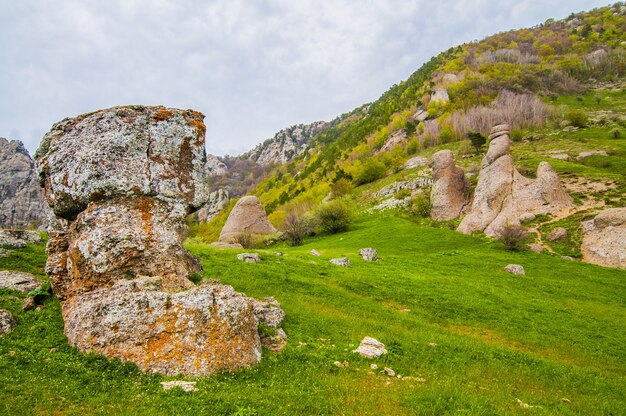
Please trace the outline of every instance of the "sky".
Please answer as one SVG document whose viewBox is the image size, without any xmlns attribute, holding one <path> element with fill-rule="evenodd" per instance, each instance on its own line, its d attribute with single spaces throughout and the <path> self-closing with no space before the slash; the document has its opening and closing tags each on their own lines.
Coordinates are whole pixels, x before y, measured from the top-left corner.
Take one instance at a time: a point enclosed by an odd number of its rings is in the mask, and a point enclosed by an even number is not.
<svg viewBox="0 0 626 416">
<path fill-rule="evenodd" d="M 67 117 L 118 105 L 137 104 L 197 109 L 205 115 L 207 152 L 219 155 L 243 153 L 287 126 L 331 119 L 377 98 L 391 86 L 403 80 L 433 56 L 453 46 L 510 29 L 534 26 L 550 18 L 563 18 L 571 13 L 609 4 L 606 0 L 428 0 L 55 0 L 0 0 L 0 137 L 22 140 L 32 155 L 51 125 Z"/>
</svg>

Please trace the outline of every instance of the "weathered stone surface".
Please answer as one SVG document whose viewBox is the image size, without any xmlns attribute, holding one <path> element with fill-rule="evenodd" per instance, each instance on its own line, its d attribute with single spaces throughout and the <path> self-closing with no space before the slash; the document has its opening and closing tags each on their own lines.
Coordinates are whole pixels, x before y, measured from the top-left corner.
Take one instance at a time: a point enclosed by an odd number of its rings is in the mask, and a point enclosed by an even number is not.
<svg viewBox="0 0 626 416">
<path fill-rule="evenodd" d="M 428 118 L 428 114 L 426 110 L 422 107 L 418 107 L 416 111 L 411 117 L 411 118 L 415 123 L 419 123 L 424 121 Z"/>
<path fill-rule="evenodd" d="M 46 199 L 56 215 L 49 226 L 48 259 L 46 267 L 54 292 L 61 300 L 66 335 L 70 344 L 82 351 L 93 351 L 112 358 L 133 362 L 146 371 L 168 375 L 183 374 L 201 376 L 250 366 L 259 361 L 261 353 L 257 319 L 253 311 L 253 299 L 237 293 L 230 287 L 207 281 L 197 288 L 189 279 L 190 274 L 201 270 L 201 263 L 182 247 L 186 216 L 207 201 L 203 116 L 196 111 L 135 106 L 108 109 L 59 122 L 45 137 L 37 153 L 41 182 L 45 185 Z"/>
<path fill-rule="evenodd" d="M 230 243 L 236 242 L 237 237 L 244 233 L 248 233 L 252 236 L 261 236 L 274 234 L 278 231 L 273 227 L 267 218 L 265 210 L 259 200 L 256 196 L 245 196 L 240 199 L 234 207 L 229 216 L 221 232 L 219 241 Z"/>
<path fill-rule="evenodd" d="M 408 137 L 404 129 L 400 129 L 391 134 L 390 136 L 378 152 L 387 152 L 393 149 L 395 146 L 404 144 L 408 142 Z"/>
<path fill-rule="evenodd" d="M 556 227 L 550 231 L 546 237 L 548 241 L 557 242 L 562 241 L 566 239 L 568 235 L 568 230 L 562 227 Z"/>
<path fill-rule="evenodd" d="M 15 327 L 16 323 L 12 315 L 9 311 L 3 310 L 0 309 L 0 335 L 4 335 L 9 333 Z"/>
<path fill-rule="evenodd" d="M 262 261 L 261 260 L 260 256 L 256 253 L 241 253 L 236 256 L 238 260 L 243 261 L 249 263 L 259 263 Z"/>
<path fill-rule="evenodd" d="M 501 134 L 491 141 L 488 151 L 483 160 L 473 201 L 470 211 L 461 222 L 458 231 L 469 234 L 475 231 L 483 231 L 490 236 L 498 236 L 502 228 L 508 225 L 519 225 L 521 216 L 529 213 L 534 215 L 551 213 L 555 215 L 573 208 L 572 200 L 565 191 L 557 175 L 548 163 L 542 161 L 537 169 L 537 179 L 529 179 L 522 176 L 515 168 L 510 152 L 510 139 L 508 133 L 508 126 L 503 125 L 494 127 L 494 134 Z"/>
<path fill-rule="evenodd" d="M 369 261 L 373 261 L 377 260 L 377 250 L 374 248 L 364 248 L 359 250 L 359 254 L 364 260 Z"/>
<path fill-rule="evenodd" d="M 168 381 L 164 382 L 161 382 L 162 388 L 165 390 L 169 390 L 173 388 L 180 388 L 184 391 L 186 392 L 190 392 L 197 391 L 196 384 L 196 382 L 180 381 Z"/>
<path fill-rule="evenodd" d="M 219 189 L 214 191 L 209 194 L 209 199 L 207 203 L 203 205 L 201 209 L 197 213 L 197 217 L 199 222 L 208 222 L 212 219 L 218 214 L 226 207 L 227 207 L 230 201 L 229 192 L 225 189 Z"/>
<path fill-rule="evenodd" d="M 44 195 L 38 180 L 34 162 L 28 152 L 20 141 L 10 141 L 0 136 L 0 228 L 21 228 L 29 226 L 39 226 L 47 224 L 48 208 L 44 200 Z"/>
<path fill-rule="evenodd" d="M 28 273 L 16 271 L 0 271 L 0 289 L 10 289 L 25 293 L 38 289 L 43 282 L 32 275 Z"/>
<path fill-rule="evenodd" d="M 525 271 L 523 266 L 515 264 L 510 264 L 506 266 L 505 265 L 504 270 L 507 272 L 516 275 L 525 275 Z"/>
<path fill-rule="evenodd" d="M 429 162 L 427 158 L 420 156 L 415 156 L 407 161 L 404 166 L 404 169 L 412 169 L 424 166 L 427 166 Z"/>
<path fill-rule="evenodd" d="M 223 162 L 216 156 L 211 154 L 207 154 L 207 161 L 205 166 L 209 176 L 220 176 L 224 175 L 228 173 L 228 169 L 227 165 Z"/>
<path fill-rule="evenodd" d="M 211 246 L 220 248 L 237 249 L 242 249 L 244 248 L 241 244 L 237 243 L 230 243 L 218 242 L 214 242 L 209 245 Z"/>
<path fill-rule="evenodd" d="M 261 337 L 261 341 L 264 346 L 269 349 L 276 352 L 282 351 L 287 344 L 287 336 L 285 332 L 282 328 L 279 328 L 274 335 L 264 335 Z"/>
<path fill-rule="evenodd" d="M 608 156 L 608 153 L 605 151 L 601 151 L 597 150 L 595 151 L 587 151 L 579 153 L 577 157 L 578 160 L 581 160 L 591 156 Z"/>
<path fill-rule="evenodd" d="M 584 229 L 584 235 L 581 248 L 583 255 L 583 261 L 608 267 L 622 268 L 626 269 L 626 208 L 612 208 L 604 210 L 597 214 L 595 218 L 587 223 Z"/>
<path fill-rule="evenodd" d="M 321 255 L 317 250 L 313 249 L 310 252 L 311 255 L 316 256 L 321 256 Z"/>
<path fill-rule="evenodd" d="M 261 359 L 260 341 L 251 299 L 237 293 L 229 286 L 205 284 L 186 291 L 175 293 L 164 291 L 163 280 L 157 277 L 140 277 L 135 279 L 117 281 L 112 288 L 99 288 L 80 296 L 72 297 L 64 303 L 65 332 L 71 344 L 85 352 L 91 351 L 101 353 L 109 357 L 133 362 L 145 371 L 167 375 L 185 374 L 193 376 L 207 375 L 226 369 L 235 369 L 251 366 Z"/>
<path fill-rule="evenodd" d="M 254 314 L 259 322 L 259 323 L 269 327 L 276 328 L 280 327 L 285 316 L 285 314 L 281 307 L 280 303 L 271 297 L 254 300 L 253 305 Z"/>
<path fill-rule="evenodd" d="M 534 214 L 530 213 L 527 212 L 520 215 L 519 220 L 522 224 L 528 223 L 536 219 L 536 217 Z"/>
<path fill-rule="evenodd" d="M 0 258 L 8 257 L 9 256 L 13 254 L 13 250 L 2 248 L 0 246 Z"/>
<path fill-rule="evenodd" d="M 45 189 L 47 202 L 57 216 L 72 220 L 81 212 L 85 210 L 90 201 L 120 197 L 149 196 L 165 202 L 183 205 L 191 209 L 197 209 L 205 203 L 208 197 L 207 173 L 205 167 L 204 132 L 203 114 L 192 110 L 183 110 L 160 107 L 129 106 L 112 108 L 67 119 L 55 124 L 45 136 L 35 155 L 41 183 Z"/>
<path fill-rule="evenodd" d="M 539 254 L 541 254 L 544 250 L 543 246 L 540 244 L 532 243 L 534 244 L 530 244 L 529 247 L 530 250 Z"/>
<path fill-rule="evenodd" d="M 449 95 L 447 91 L 447 89 L 441 87 L 437 87 L 433 93 L 431 98 L 431 102 L 435 102 L 438 101 L 442 103 L 445 103 L 449 101 Z"/>
<path fill-rule="evenodd" d="M 331 263 L 331 264 L 342 267 L 348 267 L 346 266 L 350 265 L 350 261 L 347 257 L 343 257 L 341 258 L 334 258 L 328 261 Z"/>
<path fill-rule="evenodd" d="M 364 357 L 369 358 L 376 358 L 382 355 L 388 353 L 383 343 L 371 337 L 366 336 L 361 342 L 359 346 L 353 353 L 357 353 Z"/>
<path fill-rule="evenodd" d="M 23 230 L 7 229 L 0 229 L 0 246 L 8 246 L 14 248 L 23 248 L 30 244 L 37 244 L 42 242 L 41 236 L 38 232 L 34 231 Z"/>
<path fill-rule="evenodd" d="M 385 186 L 378 191 L 375 196 L 379 198 L 386 198 L 390 197 L 394 195 L 398 192 L 402 190 L 406 190 L 413 191 L 434 184 L 431 178 L 418 177 L 404 181 L 397 181 Z"/>
<path fill-rule="evenodd" d="M 454 219 L 460 216 L 468 201 L 469 187 L 469 183 L 466 178 L 463 169 L 454 164 L 454 156 L 451 150 L 441 150 L 433 155 L 431 162 L 431 166 L 433 170 L 433 184 L 430 197 L 431 203 L 431 216 L 434 220 L 441 221 L 445 221 Z"/>
<path fill-rule="evenodd" d="M 22 300 L 22 310 L 27 311 L 35 310 L 37 307 L 34 297 L 27 297 Z"/>
</svg>

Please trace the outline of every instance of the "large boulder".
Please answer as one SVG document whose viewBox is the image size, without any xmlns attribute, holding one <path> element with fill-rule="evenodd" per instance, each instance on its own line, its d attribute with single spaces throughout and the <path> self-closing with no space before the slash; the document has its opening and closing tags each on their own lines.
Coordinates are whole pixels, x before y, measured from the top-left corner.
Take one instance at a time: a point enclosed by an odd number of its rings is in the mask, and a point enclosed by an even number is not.
<svg viewBox="0 0 626 416">
<path fill-rule="evenodd" d="M 264 207 L 256 196 L 245 196 L 238 201 L 231 212 L 221 232 L 219 239 L 220 242 L 232 243 L 237 242 L 238 237 L 243 234 L 249 234 L 253 237 L 275 234 L 277 231 L 268 220 Z"/>
<path fill-rule="evenodd" d="M 593 219 L 584 224 L 585 231 L 581 248 L 584 261 L 608 267 L 626 268 L 626 208 L 610 208 L 602 211 Z"/>
<path fill-rule="evenodd" d="M 33 160 L 21 142 L 16 140 L 10 141 L 0 136 L 0 228 L 21 228 L 29 226 L 39 226 L 47 224 L 48 208 L 44 200 L 44 194 L 39 184 Z"/>
<path fill-rule="evenodd" d="M 571 197 L 566 193 L 557 175 L 548 163 L 542 162 L 538 166 L 536 179 L 530 179 L 521 175 L 514 166 L 510 151 L 509 125 L 500 125 L 494 127 L 489 137 L 491 141 L 487 153 L 482 162 L 472 205 L 470 211 L 464 218 L 459 226 L 458 231 L 469 234 L 475 231 L 483 231 L 489 236 L 499 236 L 502 229 L 508 225 L 519 225 L 521 217 L 529 213 L 534 215 L 545 214 L 558 215 L 569 211 L 573 206 Z"/>
<path fill-rule="evenodd" d="M 0 271 L 0 289 L 6 289 L 15 290 L 23 293 L 27 293 L 37 289 L 41 286 L 43 282 L 32 275 L 28 273 L 17 271 Z"/>
<path fill-rule="evenodd" d="M 433 184 L 430 197 L 431 203 L 431 216 L 434 220 L 441 221 L 445 221 L 454 219 L 460 216 L 468 201 L 469 185 L 464 173 L 463 169 L 454 164 L 454 156 L 451 150 L 442 150 L 432 155 L 431 165 L 433 172 Z"/>
<path fill-rule="evenodd" d="M 184 249 L 183 242 L 187 216 L 205 203 L 208 197 L 205 160 L 203 115 L 195 111 L 153 107 L 131 106 L 103 110 L 58 122 L 45 137 L 36 155 L 47 201 L 55 215 L 49 227 L 48 260 L 46 267 L 54 293 L 60 298 L 66 333 L 70 344 L 85 352 L 91 351 L 137 364 L 143 370 L 167 375 L 182 374 L 198 376 L 250 366 L 259 361 L 261 352 L 257 324 L 253 309 L 253 299 L 235 292 L 231 287 L 213 283 L 196 287 L 189 278 L 201 270 L 201 263 Z"/>
</svg>

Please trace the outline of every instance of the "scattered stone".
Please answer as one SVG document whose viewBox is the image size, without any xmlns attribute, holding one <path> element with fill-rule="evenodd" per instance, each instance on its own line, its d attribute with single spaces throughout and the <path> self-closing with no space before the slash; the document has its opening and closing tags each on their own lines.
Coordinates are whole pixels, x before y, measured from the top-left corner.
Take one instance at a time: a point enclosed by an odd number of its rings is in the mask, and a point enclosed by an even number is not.
<svg viewBox="0 0 626 416">
<path fill-rule="evenodd" d="M 377 153 L 388 152 L 392 150 L 395 146 L 406 143 L 408 139 L 405 129 L 400 129 L 395 132 L 391 134 L 387 140 Z"/>
<path fill-rule="evenodd" d="M 43 190 L 40 188 L 34 162 L 22 142 L 16 140 L 10 141 L 0 136 L 0 228 L 21 228 L 31 226 L 45 226 L 48 218 L 48 208 L 44 200 Z"/>
<path fill-rule="evenodd" d="M 186 392 L 188 392 L 197 391 L 196 384 L 196 382 L 180 381 L 167 381 L 165 382 L 161 382 L 162 388 L 165 390 L 169 390 L 173 388 L 180 388 Z"/>
<path fill-rule="evenodd" d="M 530 408 L 530 405 L 526 403 L 525 403 L 519 399 L 516 399 L 516 400 L 520 407 L 527 409 Z"/>
<path fill-rule="evenodd" d="M 49 227 L 48 258 L 46 269 L 56 296 L 60 299 L 65 332 L 70 345 L 83 352 L 91 352 L 134 363 L 143 371 L 165 375 L 185 374 L 196 377 L 250 367 L 261 360 L 261 344 L 252 299 L 235 291 L 232 287 L 204 281 L 196 287 L 187 277 L 202 270 L 201 262 L 185 250 L 183 244 L 187 216 L 203 206 L 209 195 L 204 138 L 203 115 L 194 111 L 160 107 L 128 106 L 98 111 L 56 123 L 45 136 L 36 154 L 39 176 L 47 201 L 55 215 Z"/>
<path fill-rule="evenodd" d="M 409 180 L 403 181 L 398 181 L 385 186 L 378 191 L 375 195 L 378 198 L 388 198 L 393 196 L 400 191 L 403 190 L 415 191 L 416 190 L 433 184 L 432 178 L 418 177 Z"/>
<path fill-rule="evenodd" d="M 374 370 L 378 369 L 378 368 L 377 364 L 373 363 L 370 366 L 371 369 Z"/>
<path fill-rule="evenodd" d="M 442 103 L 445 103 L 449 101 L 449 97 L 448 93 L 446 89 L 442 87 L 436 87 L 431 97 L 431 102 L 435 102 L 438 101 Z"/>
<path fill-rule="evenodd" d="M 626 207 L 606 209 L 597 214 L 595 218 L 589 222 L 585 224 L 585 231 L 581 248 L 583 255 L 583 261 L 608 267 L 626 268 Z"/>
<path fill-rule="evenodd" d="M 37 244 L 42 242 L 39 232 L 26 230 L 0 229 L 0 246 L 6 246 L 14 248 L 23 248 L 30 244 Z"/>
<path fill-rule="evenodd" d="M 256 196 L 245 196 L 240 199 L 234 207 L 229 216 L 220 234 L 219 241 L 223 242 L 232 243 L 236 242 L 241 235 L 246 233 L 255 238 L 274 234 L 278 231 L 272 226 L 267 217 L 264 207 Z"/>
<path fill-rule="evenodd" d="M 34 310 L 37 306 L 35 302 L 34 297 L 27 297 L 22 300 L 22 308 L 25 312 L 26 311 Z"/>
<path fill-rule="evenodd" d="M 384 370 L 383 370 L 386 375 L 390 377 L 395 377 L 395 375 L 396 375 L 394 370 L 388 367 L 385 367 Z"/>
<path fill-rule="evenodd" d="M 57 352 L 57 348 L 51 348 L 49 351 L 50 354 L 52 354 Z"/>
<path fill-rule="evenodd" d="M 505 271 L 515 275 L 525 275 L 525 271 L 523 267 L 523 266 L 515 264 L 510 264 L 504 267 Z"/>
<path fill-rule="evenodd" d="M 274 335 L 262 335 L 261 340 L 262 344 L 272 351 L 277 352 L 282 351 L 287 344 L 287 336 L 285 332 L 282 328 L 279 328 Z"/>
<path fill-rule="evenodd" d="M 404 165 L 404 169 L 413 169 L 428 165 L 429 161 L 426 157 L 419 156 L 415 156 L 407 161 Z"/>
<path fill-rule="evenodd" d="M 494 237 L 500 235 L 503 228 L 509 225 L 520 225 L 520 215 L 527 213 L 538 214 L 556 214 L 573 207 L 572 199 L 565 191 L 558 176 L 548 163 L 542 162 L 538 166 L 536 179 L 529 179 L 521 175 L 514 166 L 510 151 L 509 125 L 501 125 L 494 127 L 488 151 L 482 162 L 478 182 L 470 211 L 463 219 L 457 230 L 463 233 L 470 234 L 476 231 L 483 231 L 486 235 Z"/>
<path fill-rule="evenodd" d="M 533 214 L 528 212 L 520 215 L 519 219 L 520 223 L 525 224 L 530 222 L 536 219 L 536 216 Z"/>
<path fill-rule="evenodd" d="M 0 246 L 0 258 L 8 257 L 13 254 L 13 251 L 8 249 L 2 248 Z"/>
<path fill-rule="evenodd" d="M 346 267 L 350 264 L 350 260 L 346 257 L 341 257 L 343 258 L 334 258 L 328 261 L 331 263 L 331 264 L 342 267 Z"/>
<path fill-rule="evenodd" d="M 575 258 L 574 258 L 570 256 L 561 256 L 561 259 L 571 261 L 575 261 Z"/>
<path fill-rule="evenodd" d="M 422 107 L 418 107 L 416 111 L 411 117 L 411 118 L 415 123 L 419 123 L 425 121 L 428 117 L 428 112 Z"/>
<path fill-rule="evenodd" d="M 407 197 L 402 199 L 392 198 L 387 199 L 379 204 L 368 210 L 369 213 L 388 210 L 391 209 L 407 209 L 410 205 L 411 197 Z"/>
<path fill-rule="evenodd" d="M 377 260 L 377 250 L 374 248 L 364 248 L 359 250 L 359 254 L 363 259 L 364 260 L 369 261 L 373 261 Z"/>
<path fill-rule="evenodd" d="M 455 165 L 453 152 L 447 149 L 436 152 L 432 157 L 431 164 L 433 172 L 433 183 L 430 196 L 431 206 L 431 218 L 438 221 L 446 221 L 454 219 L 460 216 L 467 203 L 469 194 L 469 183 L 466 178 L 463 169 Z"/>
<path fill-rule="evenodd" d="M 387 351 L 384 344 L 377 340 L 373 338 L 365 336 L 361 342 L 359 346 L 353 353 L 359 353 L 362 357 L 369 358 L 376 358 L 382 355 L 387 353 Z"/>
<path fill-rule="evenodd" d="M 0 289 L 9 289 L 18 291 L 23 293 L 27 293 L 37 289 L 41 286 L 43 282 L 36 278 L 32 274 L 16 271 L 0 271 Z"/>
<path fill-rule="evenodd" d="M 15 327 L 16 323 L 12 315 L 9 311 L 3 310 L 0 309 L 0 334 L 4 335 L 9 333 Z"/>
<path fill-rule="evenodd" d="M 608 156 L 608 153 L 605 151 L 585 151 L 587 152 L 582 152 L 578 154 L 577 159 L 580 160 L 584 159 L 591 156 Z"/>
<path fill-rule="evenodd" d="M 280 303 L 272 297 L 254 300 L 253 305 L 254 314 L 259 322 L 259 323 L 272 328 L 277 328 L 282 324 L 285 314 L 281 307 Z"/>
<path fill-rule="evenodd" d="M 321 256 L 321 255 L 317 250 L 313 249 L 310 252 L 311 255 L 316 256 Z"/>
<path fill-rule="evenodd" d="M 550 231 L 546 237 L 548 241 L 557 242 L 558 242 L 562 241 L 566 239 L 568 235 L 568 230 L 562 227 L 556 227 Z"/>
<path fill-rule="evenodd" d="M 554 154 L 549 154 L 548 157 L 550 158 L 559 160 L 568 161 L 571 159 L 569 155 L 565 153 L 552 153 Z"/>
<path fill-rule="evenodd" d="M 243 261 L 249 263 L 259 263 L 262 261 L 261 260 L 260 256 L 256 253 L 241 253 L 236 256 L 238 260 Z"/>
<path fill-rule="evenodd" d="M 214 242 L 209 245 L 213 247 L 232 249 L 242 249 L 244 248 L 241 244 L 237 243 L 230 243 L 218 242 Z"/>
<path fill-rule="evenodd" d="M 529 245 L 529 249 L 534 252 L 541 254 L 544 250 L 543 246 L 540 244 L 534 243 Z"/>
<path fill-rule="evenodd" d="M 432 348 L 434 348 L 438 345 L 437 344 L 433 342 L 429 342 L 431 343 L 428 343 L 428 346 Z"/>
<path fill-rule="evenodd" d="M 335 360 L 334 365 L 341 368 L 345 368 L 349 367 L 349 362 L 344 360 L 343 362 L 336 361 Z"/>
<path fill-rule="evenodd" d="M 274 255 L 278 257 L 284 256 L 283 255 L 283 253 L 281 252 L 275 252 Z"/>
</svg>

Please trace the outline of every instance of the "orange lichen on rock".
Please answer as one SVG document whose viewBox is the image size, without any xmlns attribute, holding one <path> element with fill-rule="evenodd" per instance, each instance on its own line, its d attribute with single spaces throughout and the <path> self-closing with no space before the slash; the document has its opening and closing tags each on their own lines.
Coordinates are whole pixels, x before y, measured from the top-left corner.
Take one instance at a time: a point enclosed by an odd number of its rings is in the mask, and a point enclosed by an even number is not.
<svg viewBox="0 0 626 416">
<path fill-rule="evenodd" d="M 152 114 L 152 119 L 156 121 L 164 121 L 169 119 L 175 114 L 172 110 L 162 107 Z"/>
</svg>

